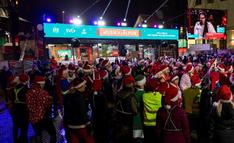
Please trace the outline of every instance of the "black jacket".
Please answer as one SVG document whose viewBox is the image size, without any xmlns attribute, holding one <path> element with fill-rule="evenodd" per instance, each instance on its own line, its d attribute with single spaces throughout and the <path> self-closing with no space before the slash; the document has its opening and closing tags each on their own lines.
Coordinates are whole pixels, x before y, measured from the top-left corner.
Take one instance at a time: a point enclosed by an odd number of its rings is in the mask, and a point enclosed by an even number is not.
<svg viewBox="0 0 234 143">
<path fill-rule="evenodd" d="M 65 94 L 64 101 L 64 119 L 66 124 L 69 125 L 75 126 L 86 125 L 88 121 L 87 115 L 86 106 L 85 100 L 82 94 L 78 91 L 74 89 L 74 90 L 70 92 L 66 95 Z"/>
<path fill-rule="evenodd" d="M 230 103 L 222 103 L 222 109 L 220 117 L 217 111 L 217 106 L 214 107 L 210 118 L 209 127 L 209 133 L 210 143 L 234 143 L 234 105 L 233 105 Z"/>
</svg>

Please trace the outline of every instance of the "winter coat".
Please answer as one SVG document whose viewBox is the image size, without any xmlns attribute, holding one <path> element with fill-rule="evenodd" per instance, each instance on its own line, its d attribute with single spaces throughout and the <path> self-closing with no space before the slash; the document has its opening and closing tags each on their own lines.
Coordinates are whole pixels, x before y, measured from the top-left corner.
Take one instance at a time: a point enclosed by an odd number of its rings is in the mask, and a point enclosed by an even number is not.
<svg viewBox="0 0 234 143">
<path fill-rule="evenodd" d="M 49 110 L 50 111 L 52 103 L 52 99 L 51 96 L 49 96 L 48 92 L 42 89 L 41 89 L 40 85 L 36 85 L 36 83 L 26 94 L 26 102 L 29 113 L 29 120 L 34 124 L 39 122 L 44 119 L 45 119 L 46 115 L 46 112 L 47 114 Z"/>
<path fill-rule="evenodd" d="M 187 116 L 184 110 L 176 105 L 173 105 L 171 109 L 167 109 L 163 107 L 160 108 L 157 113 L 156 126 L 156 134 L 158 142 L 159 143 L 191 143 L 190 133 L 189 129 L 189 125 L 188 121 Z"/>
<path fill-rule="evenodd" d="M 73 128 L 77 129 L 81 128 L 85 128 L 88 123 L 88 119 L 85 100 L 83 94 L 76 90 L 77 89 L 72 89 L 74 90 L 69 91 L 67 95 L 65 95 L 64 100 L 64 118 L 65 122 L 68 126 L 69 128 Z"/>
<path fill-rule="evenodd" d="M 234 143 L 234 104 L 232 103 L 219 103 L 222 105 L 215 105 L 212 111 L 211 116 L 209 123 L 209 135 L 210 143 Z M 219 109 L 217 109 L 221 107 L 222 108 L 221 112 Z"/>
</svg>

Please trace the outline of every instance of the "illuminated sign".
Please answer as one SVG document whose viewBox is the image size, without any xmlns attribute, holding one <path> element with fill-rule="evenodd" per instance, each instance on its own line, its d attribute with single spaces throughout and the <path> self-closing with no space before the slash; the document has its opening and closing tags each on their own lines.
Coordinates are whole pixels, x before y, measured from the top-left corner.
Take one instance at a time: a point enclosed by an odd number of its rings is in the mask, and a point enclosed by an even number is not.
<svg viewBox="0 0 234 143">
<path fill-rule="evenodd" d="M 199 38 L 199 35 L 198 34 L 194 34 L 188 33 L 187 36 L 187 38 L 191 39 L 195 39 Z"/>
<path fill-rule="evenodd" d="M 138 28 L 124 27 L 104 26 L 100 27 L 98 26 L 80 25 L 66 24 L 62 24 L 44 23 L 44 29 L 45 37 L 48 38 L 77 38 L 98 39 L 124 39 L 145 40 L 178 40 L 178 30 L 170 29 L 163 29 L 143 28 Z"/>
<path fill-rule="evenodd" d="M 140 31 L 138 30 L 129 30 L 121 29 L 105 28 L 101 28 L 97 29 L 97 35 L 100 36 L 114 36 L 129 37 L 140 37 Z"/>
<path fill-rule="evenodd" d="M 217 26 L 217 33 L 225 33 L 225 27 L 221 27 Z"/>
<path fill-rule="evenodd" d="M 226 35 L 222 33 L 206 33 L 205 38 L 206 39 L 225 39 L 226 37 Z"/>
</svg>

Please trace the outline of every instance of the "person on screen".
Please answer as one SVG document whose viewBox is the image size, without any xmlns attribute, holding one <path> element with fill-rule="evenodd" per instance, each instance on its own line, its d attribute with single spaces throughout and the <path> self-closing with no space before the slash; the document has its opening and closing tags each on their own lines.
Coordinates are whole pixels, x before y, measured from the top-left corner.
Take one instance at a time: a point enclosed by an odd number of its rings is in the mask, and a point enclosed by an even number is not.
<svg viewBox="0 0 234 143">
<path fill-rule="evenodd" d="M 201 38 L 205 37 L 206 33 L 216 33 L 216 32 L 212 23 L 207 21 L 206 17 L 206 13 L 202 11 L 200 11 L 198 17 L 199 15 L 199 21 L 196 22 L 194 29 L 194 34 L 198 34 L 199 36 L 199 38 Z"/>
</svg>

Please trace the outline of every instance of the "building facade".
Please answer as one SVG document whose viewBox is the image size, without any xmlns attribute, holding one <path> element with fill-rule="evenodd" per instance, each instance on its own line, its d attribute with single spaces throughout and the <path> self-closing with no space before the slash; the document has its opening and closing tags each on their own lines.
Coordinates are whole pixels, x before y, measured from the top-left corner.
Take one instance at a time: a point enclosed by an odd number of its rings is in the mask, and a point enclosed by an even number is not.
<svg viewBox="0 0 234 143">
<path fill-rule="evenodd" d="M 234 6 L 234 0 L 188 0 L 188 8 L 193 8 L 206 9 L 223 10 L 227 10 L 227 25 L 226 29 L 227 37 L 227 47 L 230 48 L 234 48 L 234 14 L 233 10 Z"/>
</svg>

